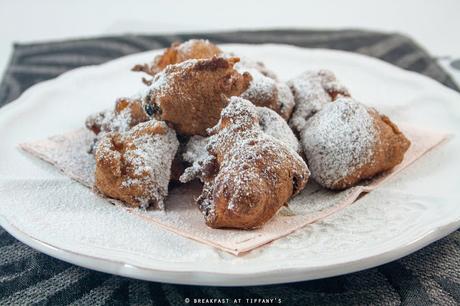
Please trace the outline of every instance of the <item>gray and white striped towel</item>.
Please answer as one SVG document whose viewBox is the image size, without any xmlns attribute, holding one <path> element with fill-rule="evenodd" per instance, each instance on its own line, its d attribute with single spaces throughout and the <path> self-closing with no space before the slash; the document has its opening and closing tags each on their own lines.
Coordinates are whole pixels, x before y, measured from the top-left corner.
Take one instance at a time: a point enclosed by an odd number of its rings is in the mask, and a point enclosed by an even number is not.
<svg viewBox="0 0 460 306">
<path fill-rule="evenodd" d="M 289 284 L 238 288 L 220 288 L 163 284 L 130 279 L 92 271 L 69 264 L 40 253 L 19 242 L 0 228 L 0 305 L 46 304 L 51 305 L 71 304 L 78 305 L 183 305 L 186 298 L 280 298 L 285 305 L 446 305 L 460 304 L 460 231 L 455 232 L 447 237 L 407 257 L 376 268 L 333 278 Z M 403 68 L 424 74 L 455 90 L 459 90 L 455 83 L 427 52 L 406 36 L 354 30 L 330 31 L 277 30 L 273 31 L 258 31 L 142 36 L 133 35 L 29 44 L 18 44 L 14 46 L 14 51 L 0 87 L 0 106 L 4 105 L 18 97 L 24 90 L 36 83 L 53 78 L 64 72 L 79 66 L 97 64 L 122 56 L 151 49 L 166 47 L 174 41 L 182 41 L 192 38 L 206 38 L 218 43 L 281 43 L 313 48 L 327 48 L 345 50 L 374 56 Z"/>
</svg>

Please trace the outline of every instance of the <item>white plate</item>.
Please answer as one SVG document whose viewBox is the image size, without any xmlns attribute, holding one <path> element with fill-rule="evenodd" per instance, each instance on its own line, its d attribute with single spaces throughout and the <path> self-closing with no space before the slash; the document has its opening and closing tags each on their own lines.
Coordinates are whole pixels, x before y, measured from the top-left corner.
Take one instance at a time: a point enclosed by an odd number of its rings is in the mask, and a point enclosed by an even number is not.
<svg viewBox="0 0 460 306">
<path fill-rule="evenodd" d="M 98 66 L 79 68 L 64 74 L 56 79 L 39 84 L 26 91 L 19 99 L 0 110 L 0 222 L 3 227 L 21 241 L 43 252 L 66 261 L 92 269 L 141 279 L 184 284 L 223 285 L 254 285 L 298 281 L 338 275 L 376 266 L 409 254 L 457 229 L 460 225 L 460 159 L 460 141 L 455 136 L 446 144 L 434 150 L 379 189 L 362 198 L 350 207 L 322 222 L 308 226 L 295 233 L 243 256 L 237 257 L 175 235 L 156 226 L 137 219 L 102 200 L 83 187 L 60 174 L 57 170 L 19 151 L 16 147 L 18 143 L 43 138 L 81 127 L 87 114 L 112 106 L 115 97 L 128 96 L 143 89 L 140 79 L 141 75 L 128 71 L 134 64 L 150 61 L 156 52 L 148 52 L 129 56 Z M 460 130 L 460 95 L 432 80 L 417 74 L 405 71 L 375 59 L 345 52 L 326 50 L 312 50 L 280 45 L 224 45 L 224 49 L 263 61 L 285 80 L 307 69 L 327 68 L 333 70 L 358 99 L 378 108 L 397 122 L 405 122 L 457 134 Z"/>
</svg>

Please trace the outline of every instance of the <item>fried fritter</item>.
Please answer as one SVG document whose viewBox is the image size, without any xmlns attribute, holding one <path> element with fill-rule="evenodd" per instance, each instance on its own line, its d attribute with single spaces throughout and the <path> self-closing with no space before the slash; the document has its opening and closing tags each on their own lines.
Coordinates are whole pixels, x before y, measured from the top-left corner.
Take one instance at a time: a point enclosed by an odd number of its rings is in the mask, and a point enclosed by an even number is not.
<svg viewBox="0 0 460 306">
<path fill-rule="evenodd" d="M 218 47 L 207 40 L 197 39 L 192 39 L 183 43 L 175 42 L 160 55 L 155 57 L 152 63 L 148 64 L 137 65 L 133 67 L 133 71 L 142 71 L 152 76 L 161 71 L 169 65 L 177 64 L 190 59 L 200 59 L 211 58 L 222 53 Z"/>
<path fill-rule="evenodd" d="M 151 119 L 150 118 L 145 111 L 140 99 L 122 98 L 116 101 L 114 110 L 110 110 L 97 113 L 88 117 L 85 123 L 86 127 L 97 135 L 102 132 L 111 132 L 115 131 L 120 132 L 124 132 L 140 123 Z"/>
<path fill-rule="evenodd" d="M 273 110 L 282 116 L 285 120 L 289 120 L 295 105 L 294 98 L 289 87 L 285 83 L 277 81 L 264 75 L 255 69 L 241 68 L 237 69 L 241 74 L 246 72 L 251 75 L 252 79 L 247 90 L 242 93 L 241 97 L 250 101 L 257 106 L 267 107 Z"/>
<path fill-rule="evenodd" d="M 156 75 L 145 99 L 146 112 L 159 120 L 163 120 L 171 123 L 179 135 L 206 135 L 206 129 L 212 127 L 218 122 L 221 111 L 226 106 L 228 97 L 239 95 L 248 88 L 251 77 L 248 73 L 239 74 L 232 66 L 240 59 L 230 58 L 214 57 L 210 59 L 189 60 L 175 65 L 171 65 Z"/>
<path fill-rule="evenodd" d="M 362 180 L 371 178 L 378 174 L 391 169 L 402 161 L 405 153 L 410 146 L 410 142 L 389 118 L 380 114 L 374 109 L 366 106 L 348 97 L 340 97 L 334 102 L 325 104 L 321 109 L 308 120 L 300 134 L 301 140 L 308 165 L 311 171 L 313 179 L 323 186 L 332 189 L 343 189 L 353 186 Z"/>
<path fill-rule="evenodd" d="M 300 155 L 302 154 L 302 147 L 299 141 L 284 119 L 278 114 L 272 110 L 266 107 L 256 107 L 258 121 L 261 130 L 268 135 L 269 135 L 280 141 Z M 200 163 L 202 159 L 206 159 L 208 156 L 206 148 L 210 138 L 196 135 L 190 138 L 186 144 L 182 154 L 183 160 L 189 164 Z"/>
<path fill-rule="evenodd" d="M 339 82 L 333 72 L 326 70 L 319 70 L 317 71 L 307 71 L 289 81 L 288 84 L 291 89 L 294 96 L 295 103 L 295 107 L 290 121 L 290 125 L 296 133 L 300 133 L 309 118 L 321 109 L 326 104 L 333 101 L 339 97 L 346 97 L 350 96 L 348 89 Z"/>
<path fill-rule="evenodd" d="M 280 208 L 294 195 L 303 189 L 309 177 L 309 171 L 306 164 L 296 152 L 280 141 L 265 133 L 260 126 L 256 107 L 250 102 L 238 97 L 232 97 L 227 107 L 223 110 L 218 124 L 209 131 L 211 135 L 207 147 L 208 157 L 203 159 L 193 167 L 187 169 L 181 180 L 187 181 L 199 176 L 204 182 L 204 187 L 201 195 L 197 200 L 198 205 L 205 217 L 206 225 L 215 228 L 231 228 L 250 229 L 260 227 L 273 217 Z"/>
<path fill-rule="evenodd" d="M 167 67 L 168 65 L 172 65 L 180 63 L 190 59 L 205 59 L 217 56 L 226 58 L 239 57 L 232 53 L 222 51 L 219 47 L 208 40 L 200 39 L 192 39 L 182 43 L 178 42 L 175 42 L 161 54 L 155 57 L 151 63 L 147 63 L 135 65 L 132 70 L 146 73 L 149 75 L 153 76 Z M 265 66 L 262 62 L 252 60 L 246 57 L 242 57 L 240 61 L 235 66 L 236 70 L 243 69 L 254 69 L 265 76 L 277 80 L 276 74 Z M 152 80 L 143 79 L 143 83 L 151 86 Z"/>
<path fill-rule="evenodd" d="M 170 180 L 172 163 L 179 145 L 175 132 L 163 122 L 152 120 L 137 125 L 125 133 L 115 132 L 105 133 L 97 144 L 95 151 L 96 166 L 95 179 L 95 187 L 103 194 L 109 197 L 123 201 L 130 206 L 147 208 L 151 206 L 162 209 L 164 208 L 164 199 L 168 193 L 168 185 Z"/>
<path fill-rule="evenodd" d="M 282 142 L 300 155 L 302 154 L 302 150 L 301 145 L 299 141 L 285 120 L 278 114 L 274 111 L 266 107 L 257 107 L 257 113 L 258 115 L 260 128 L 267 134 Z"/>
</svg>

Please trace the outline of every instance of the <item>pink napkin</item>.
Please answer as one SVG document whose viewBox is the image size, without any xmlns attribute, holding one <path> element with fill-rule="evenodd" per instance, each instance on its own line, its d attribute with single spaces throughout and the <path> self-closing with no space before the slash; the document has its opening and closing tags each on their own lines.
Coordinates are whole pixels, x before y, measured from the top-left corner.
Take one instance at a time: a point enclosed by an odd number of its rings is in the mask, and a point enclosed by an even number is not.
<svg viewBox="0 0 460 306">
<path fill-rule="evenodd" d="M 275 217 L 260 229 L 250 231 L 238 230 L 226 230 L 212 229 L 206 226 L 202 215 L 194 203 L 194 199 L 200 194 L 201 184 L 197 182 L 186 184 L 172 189 L 165 203 L 166 211 L 149 211 L 127 208 L 119 201 L 111 199 L 107 200 L 124 208 L 128 211 L 145 220 L 156 223 L 164 228 L 177 234 L 209 245 L 237 255 L 250 251 L 258 247 L 285 236 L 308 224 L 321 220 L 353 203 L 361 193 L 371 191 L 379 186 L 386 180 L 408 166 L 433 148 L 439 145 L 447 138 L 446 134 L 421 129 L 400 124 L 401 129 L 412 144 L 406 153 L 403 162 L 392 170 L 366 183 L 340 192 L 330 191 L 323 188 L 311 181 L 303 191 L 289 202 L 289 208 L 282 208 Z M 85 152 L 92 140 L 92 134 L 84 129 L 34 142 L 26 143 L 19 145 L 22 149 L 50 163 L 59 169 L 66 175 L 92 189 L 94 182 L 95 163 L 93 156 Z"/>
</svg>

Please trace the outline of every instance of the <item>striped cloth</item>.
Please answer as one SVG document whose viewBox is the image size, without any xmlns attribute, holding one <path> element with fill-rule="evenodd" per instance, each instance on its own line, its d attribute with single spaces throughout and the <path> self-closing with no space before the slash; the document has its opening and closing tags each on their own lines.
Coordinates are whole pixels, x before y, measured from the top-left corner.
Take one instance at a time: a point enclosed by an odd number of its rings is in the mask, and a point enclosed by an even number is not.
<svg viewBox="0 0 460 306">
<path fill-rule="evenodd" d="M 447 237 L 405 258 L 376 268 L 342 276 L 319 280 L 280 285 L 233 288 L 203 287 L 165 284 L 134 280 L 89 270 L 72 265 L 37 252 L 16 240 L 0 228 L 0 305 L 46 304 L 51 305 L 71 304 L 78 305 L 122 305 L 126 304 L 141 305 L 184 305 L 187 298 L 241 298 L 244 305 L 245 298 L 270 298 L 281 299 L 282 304 L 293 305 L 455 305 L 460 303 L 460 231 L 455 232 Z M 321 31 L 277 30 L 265 31 L 149 36 L 123 36 L 29 44 L 17 44 L 0 87 L 0 106 L 14 100 L 26 89 L 36 83 L 53 78 L 68 70 L 85 65 L 99 64 L 124 55 L 168 46 L 175 41 L 182 41 L 192 38 L 206 38 L 218 43 L 281 43 L 313 48 L 325 48 L 345 50 L 373 56 L 406 69 L 424 74 L 455 90 L 459 90 L 453 81 L 431 56 L 412 40 L 402 35 L 350 30 L 340 31 Z"/>
</svg>

